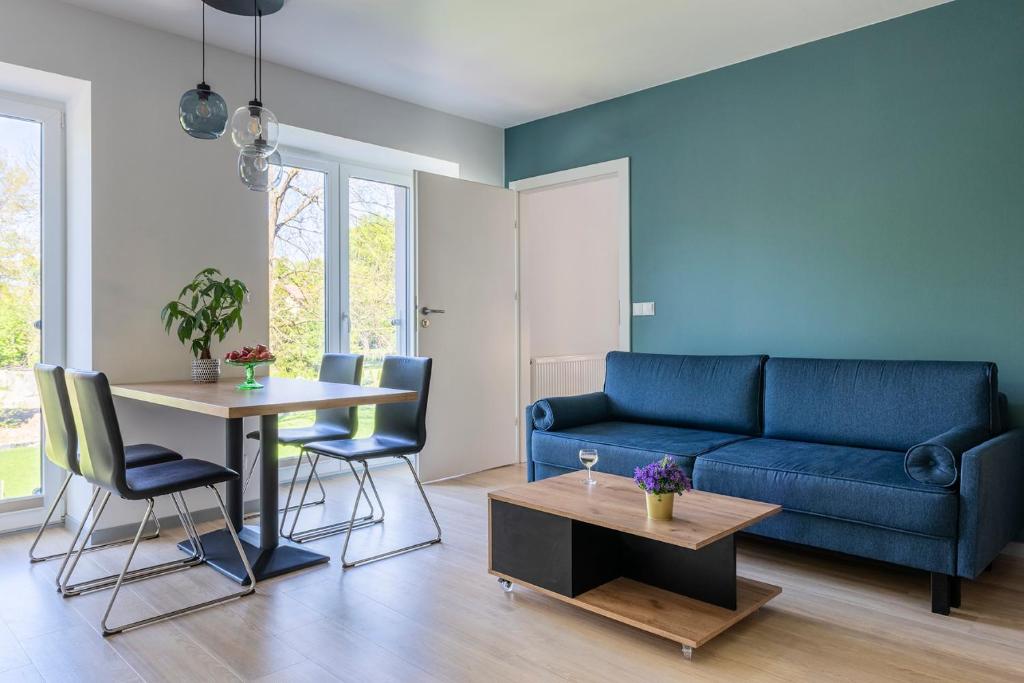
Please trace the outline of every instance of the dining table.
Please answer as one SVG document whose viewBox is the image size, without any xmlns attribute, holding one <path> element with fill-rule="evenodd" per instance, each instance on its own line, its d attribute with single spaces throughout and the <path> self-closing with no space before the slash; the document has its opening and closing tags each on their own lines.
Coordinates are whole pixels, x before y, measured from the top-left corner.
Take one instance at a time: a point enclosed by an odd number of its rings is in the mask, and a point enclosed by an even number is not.
<svg viewBox="0 0 1024 683">
<path fill-rule="evenodd" d="M 197 383 L 190 381 L 166 381 L 112 385 L 113 396 L 223 419 L 225 431 L 225 465 L 240 475 L 226 485 L 228 519 L 238 534 L 257 581 L 328 562 L 329 557 L 281 539 L 279 533 L 278 419 L 280 414 L 322 409 L 329 409 L 412 401 L 417 400 L 417 392 L 283 377 L 259 377 L 262 388 L 247 390 L 239 389 L 236 382 L 225 378 L 213 383 Z M 259 417 L 259 436 L 262 453 L 258 527 L 243 525 L 243 497 L 244 445 L 243 418 Z M 200 535 L 205 562 L 218 571 L 244 585 L 250 581 L 226 528 Z M 191 543 L 187 540 L 178 544 L 182 551 L 192 553 Z"/>
</svg>

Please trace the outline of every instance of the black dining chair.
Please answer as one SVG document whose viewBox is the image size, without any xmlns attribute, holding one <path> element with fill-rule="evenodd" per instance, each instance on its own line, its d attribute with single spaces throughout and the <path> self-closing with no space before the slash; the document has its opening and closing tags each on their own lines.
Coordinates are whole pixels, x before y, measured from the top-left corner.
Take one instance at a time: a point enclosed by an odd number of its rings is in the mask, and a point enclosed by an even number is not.
<svg viewBox="0 0 1024 683">
<path fill-rule="evenodd" d="M 121 571 L 116 577 L 108 604 L 101 621 L 103 635 L 108 636 L 240 598 L 255 591 L 256 580 L 236 532 L 231 523 L 216 485 L 238 479 L 238 473 L 214 463 L 198 459 L 182 459 L 130 469 L 126 467 L 125 451 L 108 381 L 102 372 L 68 371 L 71 405 L 76 427 L 81 438 L 80 467 L 84 477 L 104 492 L 101 504 L 94 516 L 91 527 L 95 527 L 113 493 L 128 501 L 147 501 L 147 507 Z M 240 591 L 143 619 L 114 626 L 107 624 L 122 585 L 129 579 L 129 568 L 140 543 L 146 525 L 154 513 L 155 498 L 166 495 L 175 499 L 186 491 L 205 487 L 211 490 L 249 579 L 249 583 Z M 186 532 L 195 549 L 202 545 L 189 511 L 179 510 Z M 73 563 L 64 579 L 67 584 L 83 551 L 81 547 L 75 553 Z"/>
<path fill-rule="evenodd" d="M 35 364 L 34 372 L 40 403 L 44 429 L 44 451 L 48 460 L 66 472 L 65 476 L 29 549 L 30 563 L 42 562 L 67 557 L 67 551 L 37 557 L 35 551 L 44 533 L 65 496 L 71 480 L 76 476 L 80 476 L 77 433 L 74 425 L 66 383 L 64 369 L 60 366 L 48 364 Z M 130 468 L 181 459 L 180 455 L 172 450 L 153 444 L 138 444 L 125 447 L 126 466 Z M 130 538 L 89 546 L 84 552 L 90 552 L 128 543 Z M 160 532 L 159 521 L 155 519 L 155 528 L 145 539 L 157 538 Z"/>
<path fill-rule="evenodd" d="M 307 427 L 279 429 L 277 442 L 282 445 L 301 446 L 308 442 L 351 438 L 358 430 L 358 407 L 322 409 L 316 411 L 314 424 Z M 346 384 L 359 385 L 362 380 L 363 356 L 359 354 L 324 353 L 322 357 L 319 373 L 319 381 Z M 249 485 L 262 453 L 258 449 L 256 456 L 249 467 L 243 488 L 243 496 Z M 326 492 L 318 474 L 314 478 L 320 491 L 320 499 L 306 503 L 306 507 L 324 504 L 326 500 Z M 307 453 L 301 450 L 293 474 L 293 487 L 304 458 L 312 462 Z M 283 513 L 281 520 L 282 535 L 288 512 L 298 506 L 290 506 L 290 501 L 278 511 Z M 261 433 L 257 430 L 247 434 L 247 438 L 259 440 Z M 367 496 L 366 500 L 370 507 L 370 518 L 374 513 L 373 506 Z M 258 512 L 248 516 L 258 516 Z"/>
<path fill-rule="evenodd" d="M 376 407 L 374 431 L 370 437 L 340 441 L 318 441 L 305 444 L 304 450 L 313 454 L 312 469 L 304 487 L 300 507 L 307 494 L 320 457 L 327 457 L 362 464 L 362 476 L 357 475 L 358 490 L 349 521 L 304 531 L 305 535 L 319 532 L 320 536 L 346 532 L 341 558 L 343 567 L 348 568 L 391 557 L 441 542 L 441 528 L 409 456 L 419 453 L 426 444 L 426 417 L 432 362 L 430 358 L 387 356 L 383 363 L 380 387 L 416 391 L 418 395 L 416 401 L 380 404 Z M 365 485 L 369 481 L 376 496 L 376 490 L 367 461 L 381 458 L 397 458 L 406 462 L 437 532 L 434 538 L 390 551 L 351 561 L 346 558 L 352 530 L 384 521 L 382 516 L 364 524 L 358 524 L 357 514 L 361 497 L 365 495 Z"/>
</svg>

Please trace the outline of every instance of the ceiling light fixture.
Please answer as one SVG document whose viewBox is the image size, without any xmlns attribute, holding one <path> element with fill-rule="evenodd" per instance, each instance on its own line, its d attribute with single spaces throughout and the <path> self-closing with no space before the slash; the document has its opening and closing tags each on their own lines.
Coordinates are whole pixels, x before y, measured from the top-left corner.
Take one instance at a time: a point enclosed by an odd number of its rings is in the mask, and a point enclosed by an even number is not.
<svg viewBox="0 0 1024 683">
<path fill-rule="evenodd" d="M 253 0 L 254 14 L 254 97 L 248 104 L 237 109 L 231 119 L 231 134 L 233 143 L 239 148 L 242 154 L 253 156 L 268 156 L 276 150 L 278 142 L 278 121 L 275 115 L 263 105 L 261 100 L 262 94 L 262 13 L 258 8 L 256 0 Z"/>
<path fill-rule="evenodd" d="M 279 184 L 283 176 L 281 157 L 277 150 L 279 125 L 276 116 L 262 104 L 262 16 L 275 13 L 282 8 L 285 0 L 202 0 L 204 4 L 203 23 L 203 67 L 204 81 L 183 96 L 180 103 L 180 118 L 183 129 L 190 135 L 204 139 L 214 139 L 222 136 L 229 124 L 226 103 L 205 82 L 205 5 L 230 14 L 254 17 L 254 37 L 253 98 L 248 104 L 236 110 L 230 120 L 231 140 L 239 149 L 238 167 L 239 177 L 248 188 L 255 191 L 267 192 Z"/>
<path fill-rule="evenodd" d="M 206 51 L 205 10 L 206 4 L 202 3 L 202 80 L 195 88 L 183 94 L 179 103 L 179 119 L 182 129 L 189 135 L 198 139 L 208 140 L 220 138 L 226 130 L 227 120 L 227 106 L 223 98 L 211 89 L 205 80 Z"/>
</svg>

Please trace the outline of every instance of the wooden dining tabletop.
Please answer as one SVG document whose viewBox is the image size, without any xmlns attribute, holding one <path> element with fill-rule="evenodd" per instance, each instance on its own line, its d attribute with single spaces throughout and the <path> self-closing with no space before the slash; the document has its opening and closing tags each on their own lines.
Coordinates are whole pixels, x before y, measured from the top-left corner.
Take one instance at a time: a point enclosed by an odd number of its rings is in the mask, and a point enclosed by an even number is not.
<svg viewBox="0 0 1024 683">
<path fill-rule="evenodd" d="M 271 377 L 261 377 L 257 380 L 265 386 L 260 390 L 237 390 L 238 379 L 225 379 L 212 383 L 196 383 L 189 381 L 168 381 L 112 385 L 111 391 L 114 396 L 155 404 L 226 419 L 268 415 L 317 409 L 343 408 L 364 405 L 412 401 L 417 398 L 417 392 L 373 387 L 367 387 L 311 380 Z"/>
</svg>

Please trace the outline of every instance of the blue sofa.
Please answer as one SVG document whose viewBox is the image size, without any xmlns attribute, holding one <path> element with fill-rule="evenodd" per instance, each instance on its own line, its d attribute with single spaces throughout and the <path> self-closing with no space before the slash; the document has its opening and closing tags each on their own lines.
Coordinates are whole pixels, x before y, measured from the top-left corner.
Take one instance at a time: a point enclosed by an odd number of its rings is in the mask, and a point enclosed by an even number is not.
<svg viewBox="0 0 1024 683">
<path fill-rule="evenodd" d="M 930 571 L 933 611 L 944 614 L 959 606 L 960 577 L 975 578 L 1024 527 L 1024 430 L 1008 429 L 1004 397 L 999 394 L 996 365 L 982 362 L 878 361 L 770 358 L 763 356 L 678 356 L 614 352 L 607 356 L 604 392 L 582 396 L 544 399 L 528 407 L 525 421 L 529 480 L 538 480 L 581 468 L 576 457 L 581 446 L 599 449 L 597 470 L 631 477 L 634 468 L 668 455 L 690 472 L 696 489 L 781 504 L 783 512 L 748 529 L 755 534 Z"/>
</svg>

